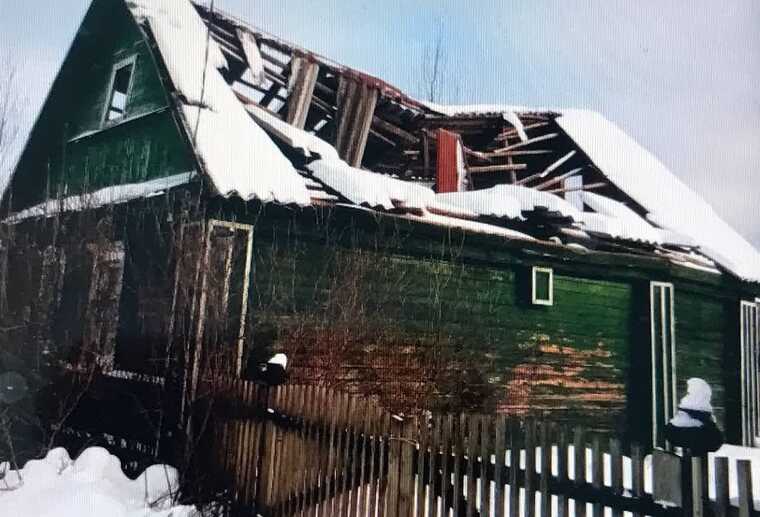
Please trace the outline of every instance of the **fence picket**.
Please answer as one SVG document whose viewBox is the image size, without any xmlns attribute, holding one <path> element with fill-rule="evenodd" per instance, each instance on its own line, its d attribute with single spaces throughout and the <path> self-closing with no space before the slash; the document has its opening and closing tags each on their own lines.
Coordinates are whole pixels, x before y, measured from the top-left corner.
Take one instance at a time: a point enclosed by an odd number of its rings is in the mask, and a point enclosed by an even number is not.
<svg viewBox="0 0 760 517">
<path fill-rule="evenodd" d="M 642 497 L 644 494 L 644 472 L 643 455 L 641 447 L 635 444 L 631 446 L 632 489 L 633 497 L 638 498 Z M 641 517 L 642 513 L 634 513 L 632 517 Z"/>
<path fill-rule="evenodd" d="M 567 483 L 568 479 L 568 434 L 564 426 L 558 428 L 557 444 L 558 450 L 557 459 L 557 478 L 560 483 Z M 559 494 L 557 500 L 557 517 L 569 517 L 569 500 L 567 496 L 563 494 Z"/>
<path fill-rule="evenodd" d="M 609 449 L 611 464 L 611 484 L 612 490 L 615 495 L 622 495 L 623 489 L 623 465 L 622 450 L 620 440 L 613 438 L 609 442 Z M 612 511 L 612 517 L 622 517 L 624 512 L 618 507 L 613 506 Z"/>
<path fill-rule="evenodd" d="M 420 420 L 418 432 L 419 442 L 417 470 L 417 483 L 416 512 L 418 517 L 425 517 L 426 486 L 425 471 L 427 460 L 428 434 L 428 428 L 423 416 Z"/>
<path fill-rule="evenodd" d="M 751 463 L 749 460 L 737 460 L 737 476 L 739 507 L 739 517 L 748 517 L 752 514 L 753 506 Z"/>
<path fill-rule="evenodd" d="M 475 472 L 475 459 L 479 451 L 477 447 L 478 423 L 478 418 L 473 415 L 468 415 L 468 426 L 466 439 L 467 449 L 467 465 L 466 474 L 467 478 L 466 499 L 467 503 L 466 508 L 466 517 L 473 517 L 476 511 L 477 493 L 477 488 Z"/>
<path fill-rule="evenodd" d="M 541 460 L 540 489 L 540 502 L 541 506 L 540 513 L 541 517 L 550 517 L 551 513 L 550 511 L 551 499 L 549 489 L 549 480 L 551 476 L 551 456 L 552 454 L 547 422 L 544 419 L 541 423 L 540 434 Z"/>
<path fill-rule="evenodd" d="M 535 421 L 529 419 L 525 424 L 525 456 L 524 487 L 525 491 L 524 512 L 524 517 L 534 517 L 535 511 L 535 495 L 533 478 L 536 471 L 535 454 L 536 450 L 535 445 Z"/>
<path fill-rule="evenodd" d="M 493 517 L 502 517 L 505 509 L 504 472 L 506 452 L 506 415 L 500 414 L 496 417 L 495 438 L 495 462 L 494 467 L 495 471 L 494 480 L 495 485 L 494 494 L 494 506 Z"/>
<path fill-rule="evenodd" d="M 729 466 L 727 457 L 714 457 L 715 463 L 714 462 L 715 474 L 715 517 L 727 517 L 729 506 Z"/>
<path fill-rule="evenodd" d="M 438 472 L 438 465 L 441 437 L 441 419 L 437 417 L 431 420 L 431 429 L 429 433 L 429 450 L 428 487 L 428 496 L 427 501 L 428 515 L 432 517 L 437 515 L 437 504 L 436 483 Z"/>
<path fill-rule="evenodd" d="M 452 456 L 451 445 L 451 440 L 453 428 L 453 415 L 446 415 L 442 424 L 442 436 L 441 445 L 442 443 L 441 456 L 442 460 L 441 465 L 441 484 L 440 488 L 441 494 L 441 499 L 442 517 L 448 517 L 448 509 L 452 502 L 449 494 L 452 486 L 451 479 L 451 475 L 452 465 L 451 460 Z"/>
<path fill-rule="evenodd" d="M 456 429 L 454 441 L 454 462 L 453 497 L 452 504 L 454 516 L 458 517 L 461 515 L 463 498 L 463 471 L 462 466 L 464 458 L 464 435 L 467 424 L 466 415 L 462 414 L 455 420 L 455 425 Z"/>
<path fill-rule="evenodd" d="M 482 415 L 480 419 L 481 427 L 481 446 L 480 453 L 481 461 L 480 463 L 481 467 L 479 475 L 480 479 L 480 483 L 481 515 L 490 517 L 491 513 L 491 478 L 488 474 L 491 463 L 491 447 L 492 441 L 490 436 L 491 432 L 490 420 Z"/>
<path fill-rule="evenodd" d="M 509 438 L 510 456 L 509 487 L 510 485 L 509 504 L 509 517 L 518 517 L 519 513 L 520 490 L 518 486 L 518 476 L 521 464 L 520 457 L 520 442 L 518 439 L 518 431 L 519 429 L 517 421 L 511 420 L 509 426 L 510 434 Z"/>
<path fill-rule="evenodd" d="M 586 455 L 584 433 L 582 427 L 576 427 L 574 431 L 574 482 L 576 486 L 583 486 L 586 482 Z M 575 517 L 586 517 L 586 502 L 575 499 Z"/>
<path fill-rule="evenodd" d="M 598 435 L 595 435 L 592 440 L 592 478 L 591 482 L 593 487 L 597 490 L 602 487 L 604 483 L 603 460 L 603 456 L 601 452 L 600 439 Z M 599 501 L 592 504 L 593 517 L 603 517 L 604 509 Z"/>
</svg>

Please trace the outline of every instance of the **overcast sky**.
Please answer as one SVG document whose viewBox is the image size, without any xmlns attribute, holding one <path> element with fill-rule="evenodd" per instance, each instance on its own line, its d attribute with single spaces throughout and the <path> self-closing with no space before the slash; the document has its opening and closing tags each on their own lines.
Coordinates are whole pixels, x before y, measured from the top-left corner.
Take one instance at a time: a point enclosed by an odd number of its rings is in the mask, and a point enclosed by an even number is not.
<svg viewBox="0 0 760 517">
<path fill-rule="evenodd" d="M 463 103 L 498 102 L 527 105 L 597 109 L 648 148 L 690 186 L 705 197 L 724 218 L 760 248 L 760 29 L 760 2 L 753 0 L 714 1 L 698 0 L 554 0 L 444 0 L 411 2 L 399 0 L 216 0 L 216 6 L 345 64 L 366 70 L 412 93 L 419 94 L 419 65 L 438 28 L 442 27 L 452 81 L 447 89 L 453 100 Z M 88 4 L 88 0 L 0 0 L 0 55 L 5 48 L 17 59 L 27 114 L 25 125 L 35 116 Z"/>
</svg>

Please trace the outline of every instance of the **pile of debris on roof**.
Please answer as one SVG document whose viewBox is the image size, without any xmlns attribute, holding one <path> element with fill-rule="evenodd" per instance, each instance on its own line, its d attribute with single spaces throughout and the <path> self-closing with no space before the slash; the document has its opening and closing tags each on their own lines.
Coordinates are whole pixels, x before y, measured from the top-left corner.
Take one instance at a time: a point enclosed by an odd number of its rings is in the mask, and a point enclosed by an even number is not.
<svg viewBox="0 0 760 517">
<path fill-rule="evenodd" d="M 658 160 L 600 114 L 582 110 L 535 109 L 500 105 L 444 106 L 418 101 L 378 78 L 337 63 L 267 33 L 229 15 L 183 0 L 130 0 L 132 12 L 155 42 L 176 92 L 180 110 L 203 171 L 221 195 L 298 205 L 336 203 L 367 207 L 401 217 L 521 239 L 536 239 L 586 249 L 662 256 L 683 265 L 716 272 L 724 269 L 741 278 L 760 282 L 760 254 Z"/>
</svg>

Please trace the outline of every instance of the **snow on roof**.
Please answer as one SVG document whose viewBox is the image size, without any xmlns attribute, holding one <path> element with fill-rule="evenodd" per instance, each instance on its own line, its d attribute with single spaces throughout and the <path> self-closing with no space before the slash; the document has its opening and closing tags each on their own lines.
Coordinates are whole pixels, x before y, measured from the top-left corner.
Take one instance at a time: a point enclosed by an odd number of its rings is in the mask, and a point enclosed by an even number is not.
<svg viewBox="0 0 760 517">
<path fill-rule="evenodd" d="M 338 160 L 339 156 L 336 149 L 332 145 L 325 141 L 314 135 L 287 123 L 276 116 L 266 109 L 254 104 L 246 104 L 245 107 L 248 112 L 256 121 L 261 126 L 275 135 L 290 147 L 304 150 L 306 155 L 311 156 L 313 152 L 317 154 L 322 158 L 334 160 Z"/>
<path fill-rule="evenodd" d="M 172 466 L 154 465 L 147 468 L 136 480 L 131 480 L 123 473 L 120 460 L 103 448 L 91 447 L 82 452 L 75 461 L 71 460 L 65 449 L 59 448 L 51 450 L 44 459 L 28 461 L 20 471 L 12 470 L 9 463 L 0 463 L 0 472 L 6 472 L 5 477 L 0 480 L 0 505 L 4 515 L 17 516 L 102 517 L 189 517 L 197 515 L 195 508 L 188 506 L 171 506 L 180 484 L 178 473 Z"/>
<path fill-rule="evenodd" d="M 250 117 L 220 73 L 227 63 L 216 42 L 210 37 L 208 29 L 189 0 L 129 0 L 128 4 L 137 19 L 149 24 L 174 85 L 181 97 L 180 105 L 199 158 L 218 192 L 226 196 L 235 194 L 247 200 L 255 198 L 265 202 L 306 205 L 310 203 L 310 197 L 302 178 L 265 132 Z"/>
<path fill-rule="evenodd" d="M 435 202 L 435 193 L 429 188 L 413 183 L 400 180 L 387 176 L 352 167 L 343 161 L 321 159 L 306 165 L 314 177 L 329 187 L 341 194 L 353 203 L 374 208 L 379 207 L 390 211 L 398 206 L 414 209 L 424 209 Z"/>
<path fill-rule="evenodd" d="M 583 220 L 587 230 L 605 233 L 615 238 L 652 243 L 662 243 L 660 232 L 630 208 L 622 203 L 585 190 L 581 195 L 583 202 L 595 211 L 595 213 L 583 212 Z"/>
<path fill-rule="evenodd" d="M 703 253 L 741 278 L 760 281 L 760 253 L 717 215 L 709 205 L 682 182 L 655 157 L 616 126 L 597 113 L 577 110 L 567 110 L 555 121 L 586 154 L 608 179 L 648 211 L 647 219 L 661 227 L 686 236 L 698 243 Z"/>
<path fill-rule="evenodd" d="M 472 191 L 445 193 L 437 194 L 436 198 L 447 203 L 473 212 L 479 215 L 500 218 L 518 219 L 522 217 L 522 205 L 517 199 L 509 195 L 502 189 L 497 186 L 487 189 Z"/>
<path fill-rule="evenodd" d="M 3 222 L 12 223 L 34 217 L 45 217 L 64 212 L 71 212 L 97 208 L 108 205 L 124 203 L 135 199 L 149 197 L 163 193 L 168 190 L 188 183 L 196 176 L 196 172 L 188 172 L 138 183 L 111 186 L 89 193 L 71 196 L 66 198 L 50 200 L 18 212 L 7 218 Z"/>
<path fill-rule="evenodd" d="M 573 218 L 576 221 L 582 218 L 580 211 L 559 196 L 538 190 L 522 186 L 514 185 L 498 185 L 487 190 L 491 190 L 493 195 L 511 197 L 515 199 L 520 203 L 522 212 L 531 211 L 541 208 L 544 208 L 550 211 L 558 212 L 564 216 Z"/>
</svg>

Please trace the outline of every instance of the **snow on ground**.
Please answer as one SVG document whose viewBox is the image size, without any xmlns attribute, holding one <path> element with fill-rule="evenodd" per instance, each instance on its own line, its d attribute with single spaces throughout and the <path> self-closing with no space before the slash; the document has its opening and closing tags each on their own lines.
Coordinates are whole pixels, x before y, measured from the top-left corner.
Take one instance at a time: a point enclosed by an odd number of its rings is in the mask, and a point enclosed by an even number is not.
<svg viewBox="0 0 760 517">
<path fill-rule="evenodd" d="M 219 71 L 227 67 L 227 63 L 216 42 L 209 37 L 208 30 L 189 0 L 129 0 L 128 4 L 136 18 L 149 24 L 175 87 L 180 96 L 180 104 L 200 159 L 219 193 L 226 196 L 237 195 L 247 200 L 255 198 L 265 202 L 310 205 L 310 197 L 302 178 L 265 132 L 252 120 Z"/>
<path fill-rule="evenodd" d="M 187 506 L 172 506 L 172 499 L 178 487 L 178 474 L 174 468 L 164 465 L 155 465 L 148 468 L 135 480 L 128 479 L 122 471 L 120 461 L 103 448 L 93 447 L 82 452 L 76 460 L 72 461 L 65 449 L 59 448 L 50 451 L 44 459 L 29 461 L 20 471 L 10 470 L 9 463 L 0 463 L 0 488 L 0 515 L 27 517 L 193 517 L 198 515 L 194 508 Z"/>
</svg>

